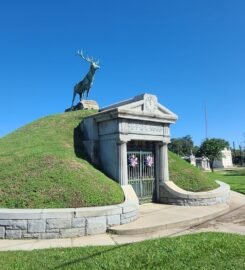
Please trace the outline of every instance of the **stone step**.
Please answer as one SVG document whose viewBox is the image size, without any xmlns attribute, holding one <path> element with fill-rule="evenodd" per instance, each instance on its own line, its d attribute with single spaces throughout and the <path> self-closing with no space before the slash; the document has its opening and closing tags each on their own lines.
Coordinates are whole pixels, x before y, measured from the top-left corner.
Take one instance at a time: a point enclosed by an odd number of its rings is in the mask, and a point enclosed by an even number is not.
<svg viewBox="0 0 245 270">
<path fill-rule="evenodd" d="M 229 205 L 225 204 L 216 205 L 210 206 L 178 206 L 159 204 L 149 203 L 151 204 L 145 204 L 140 206 L 140 214 L 138 219 L 131 223 L 118 226 L 110 227 L 108 230 L 109 233 L 121 235 L 133 235 L 156 232 L 162 230 L 172 229 L 184 227 L 191 227 L 202 223 L 224 214 L 230 210 Z"/>
</svg>

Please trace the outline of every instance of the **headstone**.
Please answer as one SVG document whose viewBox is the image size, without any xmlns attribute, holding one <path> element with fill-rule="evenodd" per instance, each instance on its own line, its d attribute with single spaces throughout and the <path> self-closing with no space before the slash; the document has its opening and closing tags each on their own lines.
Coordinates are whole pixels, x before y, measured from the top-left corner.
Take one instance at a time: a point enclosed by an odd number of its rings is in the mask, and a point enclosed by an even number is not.
<svg viewBox="0 0 245 270">
<path fill-rule="evenodd" d="M 189 156 L 185 156 L 181 157 L 182 159 L 190 163 L 191 165 L 196 166 L 196 160 L 195 156 L 191 153 L 191 155 Z"/>
<path fill-rule="evenodd" d="M 210 164 L 209 159 L 203 156 L 204 157 L 196 158 L 196 166 L 201 169 L 206 171 L 210 171 Z"/>
</svg>

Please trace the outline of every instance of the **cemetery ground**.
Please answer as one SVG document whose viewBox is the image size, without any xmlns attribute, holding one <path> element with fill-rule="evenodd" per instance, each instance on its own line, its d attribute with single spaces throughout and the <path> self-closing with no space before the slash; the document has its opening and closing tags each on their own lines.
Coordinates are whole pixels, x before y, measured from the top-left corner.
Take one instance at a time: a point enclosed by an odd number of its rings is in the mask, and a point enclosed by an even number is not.
<svg viewBox="0 0 245 270">
<path fill-rule="evenodd" d="M 82 141 L 80 131 L 77 127 L 81 120 L 87 115 L 92 113 L 87 111 L 78 111 L 80 112 L 65 113 L 57 115 L 53 115 L 43 118 L 31 123 L 0 139 L 0 207 L 5 208 L 70 208 L 90 206 L 97 206 L 115 204 L 121 203 L 124 199 L 124 195 L 120 186 L 87 161 L 86 156 L 82 150 Z"/>
<path fill-rule="evenodd" d="M 102 173 L 88 162 L 77 138 L 81 136 L 77 127 L 79 123 L 88 112 L 77 111 L 70 113 L 46 117 L 32 123 L 16 131 L 0 140 L 0 207 L 18 208 L 61 207 L 77 207 L 114 204 L 123 202 L 123 195 L 120 186 Z M 25 251 L 4 251 L 0 252 L 1 269 L 244 269 L 245 259 L 245 237 L 237 234 L 205 232 L 196 234 L 192 234 L 148 240 L 137 243 L 109 246 L 71 248 Z M 214 173 L 203 173 L 198 169 L 193 167 L 173 154 L 169 154 L 170 178 L 179 186 L 190 191 L 201 191 L 213 189 L 217 186 L 214 180 L 218 179 L 231 185 L 231 189 L 244 194 L 245 177 L 244 170 L 226 171 L 218 171 Z"/>
<path fill-rule="evenodd" d="M 244 269 L 245 257 L 245 240 L 244 236 L 235 234 L 213 233 L 201 233 L 199 234 L 187 235 L 170 238 L 161 238 L 154 240 L 149 240 L 137 243 L 112 246 L 105 246 L 77 248 L 67 248 L 43 250 L 26 251 L 4 252 L 0 252 L 1 265 L 1 269 L 92 269 L 237 269 Z"/>
<path fill-rule="evenodd" d="M 230 185 L 231 189 L 238 192 L 245 194 L 245 167 L 236 167 L 236 168 L 217 170 L 215 170 L 215 173 L 208 173 L 210 179 L 218 179 Z"/>
<path fill-rule="evenodd" d="M 5 208 L 67 208 L 108 205 L 121 203 L 124 200 L 123 193 L 119 184 L 113 181 L 90 163 L 89 162 L 82 146 L 82 135 L 78 125 L 85 117 L 97 111 L 87 111 L 85 110 L 53 115 L 45 117 L 31 123 L 0 139 L 0 207 Z M 169 153 L 169 162 L 170 178 L 175 184 L 184 189 L 192 191 L 204 191 L 216 188 L 218 185 L 204 173 L 190 165 L 172 153 Z"/>
</svg>

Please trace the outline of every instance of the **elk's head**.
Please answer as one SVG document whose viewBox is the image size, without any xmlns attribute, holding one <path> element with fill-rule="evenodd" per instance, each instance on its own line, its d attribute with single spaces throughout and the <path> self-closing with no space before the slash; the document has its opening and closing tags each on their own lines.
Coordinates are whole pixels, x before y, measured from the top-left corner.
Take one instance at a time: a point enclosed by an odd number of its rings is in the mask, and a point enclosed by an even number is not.
<svg viewBox="0 0 245 270">
<path fill-rule="evenodd" d="M 97 60 L 97 61 L 92 58 L 94 57 L 85 57 L 82 51 L 78 51 L 77 54 L 77 55 L 81 56 L 84 60 L 90 63 L 90 64 L 93 68 L 95 70 L 100 68 L 99 64 L 99 60 Z"/>
</svg>

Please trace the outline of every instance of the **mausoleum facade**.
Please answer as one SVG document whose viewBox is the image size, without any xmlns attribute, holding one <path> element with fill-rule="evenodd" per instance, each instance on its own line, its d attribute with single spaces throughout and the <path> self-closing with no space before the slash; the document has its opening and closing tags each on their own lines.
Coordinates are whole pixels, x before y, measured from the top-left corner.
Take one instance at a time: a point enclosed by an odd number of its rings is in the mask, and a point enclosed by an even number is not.
<svg viewBox="0 0 245 270">
<path fill-rule="evenodd" d="M 148 94 L 143 94 L 130 99 L 107 107 L 102 109 L 98 113 L 85 118 L 81 124 L 83 135 L 83 144 L 92 162 L 98 165 L 105 173 L 123 186 L 131 185 L 138 198 L 141 203 L 152 201 L 161 203 L 185 205 L 208 205 L 227 202 L 229 201 L 229 186 L 221 182 L 217 183 L 221 186 L 217 189 L 212 191 L 197 193 L 183 190 L 174 184 L 169 177 L 168 154 L 168 145 L 170 142 L 170 125 L 176 122 L 178 116 L 159 103 L 156 96 Z"/>
<path fill-rule="evenodd" d="M 143 94 L 130 99 L 101 109 L 99 113 L 88 117 L 83 121 L 82 126 L 84 137 L 84 144 L 91 159 L 95 163 L 99 164 L 104 172 L 122 185 L 126 185 L 131 184 L 140 199 L 150 199 L 159 200 L 159 185 L 163 182 L 169 180 L 168 161 L 168 143 L 170 143 L 170 124 L 175 123 L 178 116 L 159 103 L 156 96 L 148 94 Z"/>
</svg>

